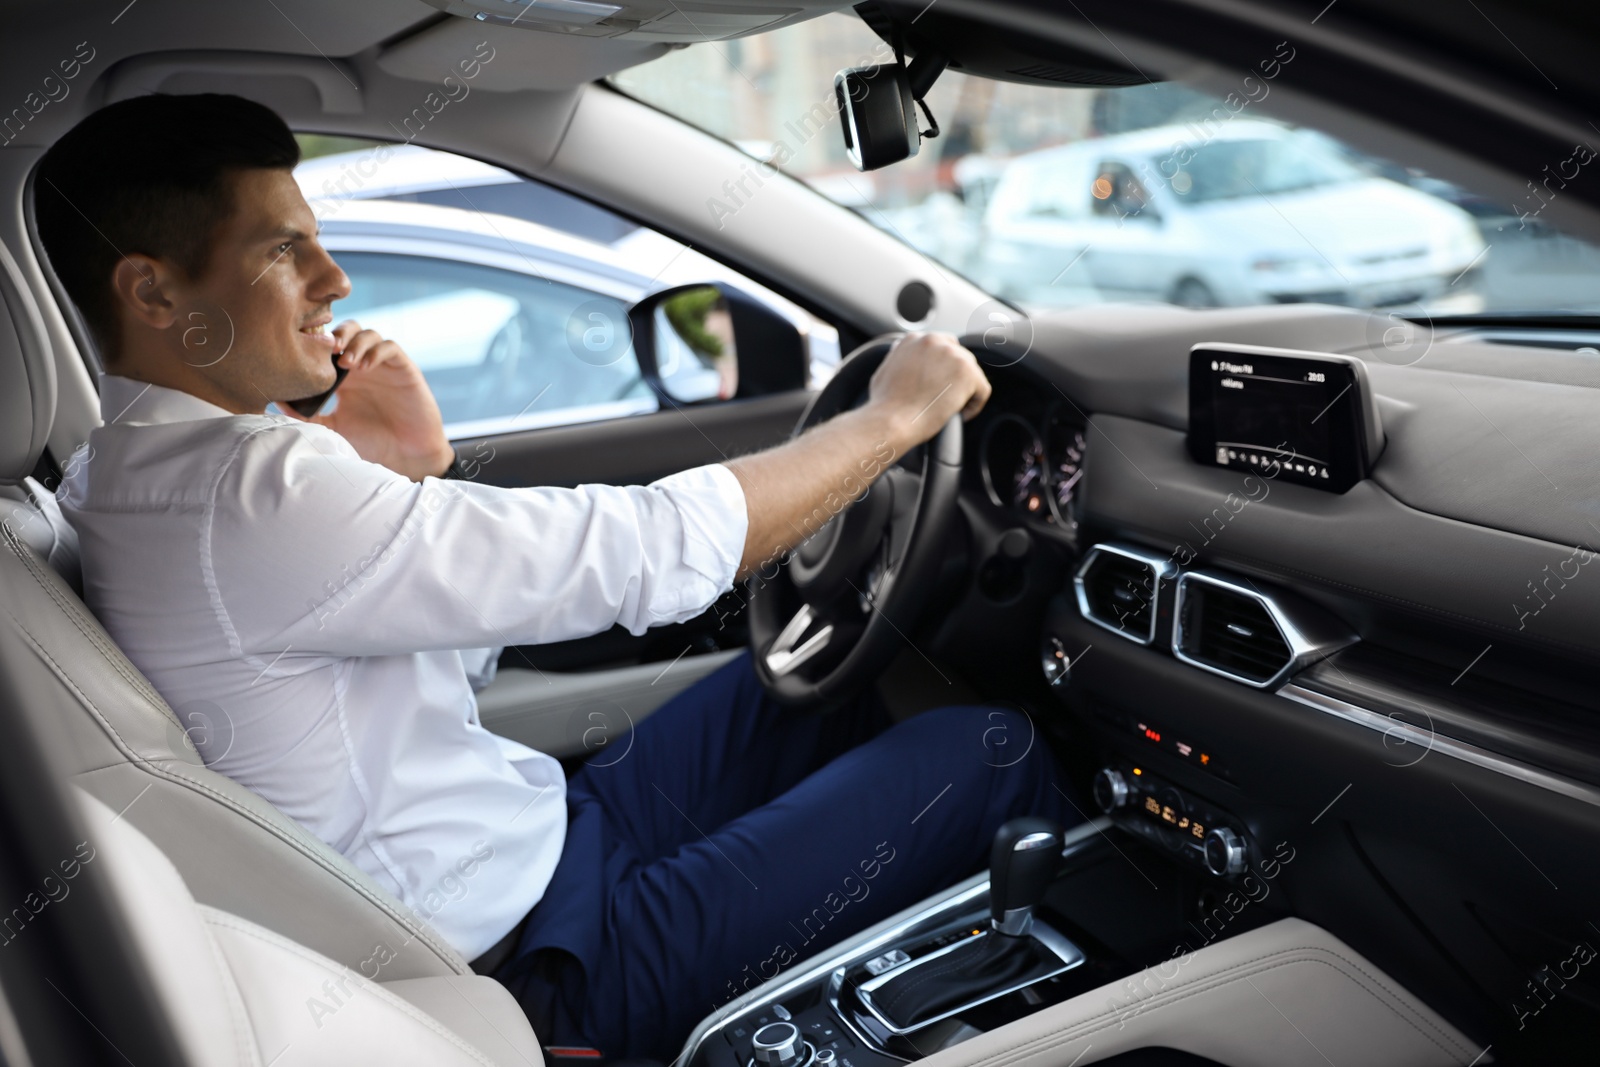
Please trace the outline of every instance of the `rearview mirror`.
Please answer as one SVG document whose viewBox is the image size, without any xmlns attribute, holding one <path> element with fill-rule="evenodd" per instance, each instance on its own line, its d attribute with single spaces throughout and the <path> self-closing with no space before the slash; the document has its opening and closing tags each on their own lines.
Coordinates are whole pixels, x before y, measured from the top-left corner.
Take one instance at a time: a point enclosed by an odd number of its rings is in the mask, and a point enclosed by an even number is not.
<svg viewBox="0 0 1600 1067">
<path fill-rule="evenodd" d="M 833 80 L 847 158 L 861 172 L 877 169 L 916 155 L 922 139 L 939 137 L 939 127 L 924 99 L 948 63 L 940 53 L 924 49 L 907 66 L 897 42 L 895 63 L 847 68 L 838 72 Z M 916 118 L 919 105 L 930 127 L 921 131 Z"/>
<path fill-rule="evenodd" d="M 634 346 L 643 378 L 666 404 L 679 405 L 748 397 L 802 388 L 806 384 L 807 363 L 805 338 L 793 323 L 742 291 L 726 285 L 708 283 L 675 287 L 650 295 L 628 311 Z"/>
<path fill-rule="evenodd" d="M 834 77 L 836 101 L 841 120 L 847 158 L 859 171 L 871 171 L 917 155 L 921 140 L 917 123 L 916 106 L 906 69 L 899 63 L 848 68 L 840 71 Z"/>
</svg>

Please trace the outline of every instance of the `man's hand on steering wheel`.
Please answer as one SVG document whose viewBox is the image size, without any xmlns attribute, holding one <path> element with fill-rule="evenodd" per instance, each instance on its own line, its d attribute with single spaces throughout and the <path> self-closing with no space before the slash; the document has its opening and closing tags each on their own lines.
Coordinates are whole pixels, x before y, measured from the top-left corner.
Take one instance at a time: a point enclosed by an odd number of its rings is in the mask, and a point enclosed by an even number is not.
<svg viewBox="0 0 1600 1067">
<path fill-rule="evenodd" d="M 992 390 L 974 355 L 948 333 L 911 333 L 897 337 L 870 378 L 867 403 L 808 429 L 786 445 L 728 462 L 745 490 L 749 526 L 739 576 L 743 578 L 817 531 L 805 521 L 842 494 L 852 499 L 905 452 L 934 437 L 957 412 L 968 420 L 982 409 Z M 862 348 L 881 346 L 889 338 L 882 338 Z"/>
<path fill-rule="evenodd" d="M 774 698 L 793 707 L 825 708 L 875 677 L 906 637 L 926 603 L 956 510 L 961 467 L 962 421 L 980 412 L 992 390 L 972 353 L 947 334 L 882 336 L 854 351 L 808 407 L 789 444 L 728 462 L 745 491 L 749 525 L 740 575 L 752 577 L 748 615 L 757 675 Z M 908 451 L 930 440 L 917 465 L 897 464 Z"/>
<path fill-rule="evenodd" d="M 880 407 L 889 423 L 899 426 L 900 453 L 931 439 L 957 411 L 967 421 L 980 412 L 993 390 L 973 354 L 951 335 L 940 333 L 908 333 L 896 341 L 870 380 L 868 407 Z"/>
</svg>

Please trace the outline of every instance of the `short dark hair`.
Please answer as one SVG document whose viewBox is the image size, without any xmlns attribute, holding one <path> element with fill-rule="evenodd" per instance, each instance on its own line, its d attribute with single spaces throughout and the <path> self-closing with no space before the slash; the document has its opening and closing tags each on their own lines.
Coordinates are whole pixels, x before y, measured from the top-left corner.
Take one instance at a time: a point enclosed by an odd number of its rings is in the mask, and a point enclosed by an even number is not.
<svg viewBox="0 0 1600 1067">
<path fill-rule="evenodd" d="M 226 175 L 238 169 L 293 169 L 301 154 L 292 131 L 272 109 L 241 97 L 222 94 L 173 95 L 152 93 L 112 104 L 85 118 L 47 150 L 37 169 L 33 194 L 39 235 L 51 264 L 108 358 L 117 354 L 118 318 L 110 282 L 113 270 L 121 256 L 136 253 L 171 261 L 190 277 L 198 276 L 209 263 L 213 235 L 233 207 Z"/>
</svg>

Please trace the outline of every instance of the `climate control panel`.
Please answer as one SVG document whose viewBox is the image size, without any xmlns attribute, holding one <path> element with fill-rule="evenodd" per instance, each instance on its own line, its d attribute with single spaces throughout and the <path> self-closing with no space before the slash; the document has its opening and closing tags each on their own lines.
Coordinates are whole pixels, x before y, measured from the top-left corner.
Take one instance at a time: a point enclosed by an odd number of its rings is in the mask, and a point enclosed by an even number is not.
<svg viewBox="0 0 1600 1067">
<path fill-rule="evenodd" d="M 1240 822 L 1193 794 L 1157 776 L 1143 766 L 1124 759 L 1104 767 L 1094 776 L 1093 795 L 1097 806 L 1121 826 L 1221 878 L 1243 874 L 1250 866 L 1250 844 Z"/>
</svg>

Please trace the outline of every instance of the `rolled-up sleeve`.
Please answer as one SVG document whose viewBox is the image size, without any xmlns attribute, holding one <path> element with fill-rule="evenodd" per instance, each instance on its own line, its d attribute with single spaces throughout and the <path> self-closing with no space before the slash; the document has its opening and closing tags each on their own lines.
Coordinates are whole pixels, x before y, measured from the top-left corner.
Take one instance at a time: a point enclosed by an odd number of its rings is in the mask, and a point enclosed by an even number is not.
<svg viewBox="0 0 1600 1067">
<path fill-rule="evenodd" d="M 683 471 L 646 486 L 515 489 L 429 478 L 418 484 L 358 457 L 343 438 L 321 427 L 298 424 L 263 430 L 244 443 L 217 481 L 207 522 L 205 558 L 216 606 L 243 652 L 274 653 L 285 648 L 337 655 L 379 655 L 494 645 L 533 644 L 588 636 L 619 624 L 633 633 L 698 615 L 731 586 L 741 560 L 748 523 L 743 487 L 729 468 L 718 464 Z"/>
<path fill-rule="evenodd" d="M 664 524 L 669 536 L 676 531 L 681 537 L 680 561 L 685 569 L 703 580 L 695 582 L 687 572 L 679 591 L 683 602 L 672 608 L 665 597 L 652 608 L 652 618 L 635 625 L 624 624 L 634 633 L 642 632 L 647 626 L 686 619 L 702 611 L 723 592 L 731 588 L 743 554 L 748 524 L 746 501 L 740 481 L 729 468 L 719 463 L 680 472 L 652 483 L 647 489 L 665 495 L 676 515 Z"/>
</svg>

